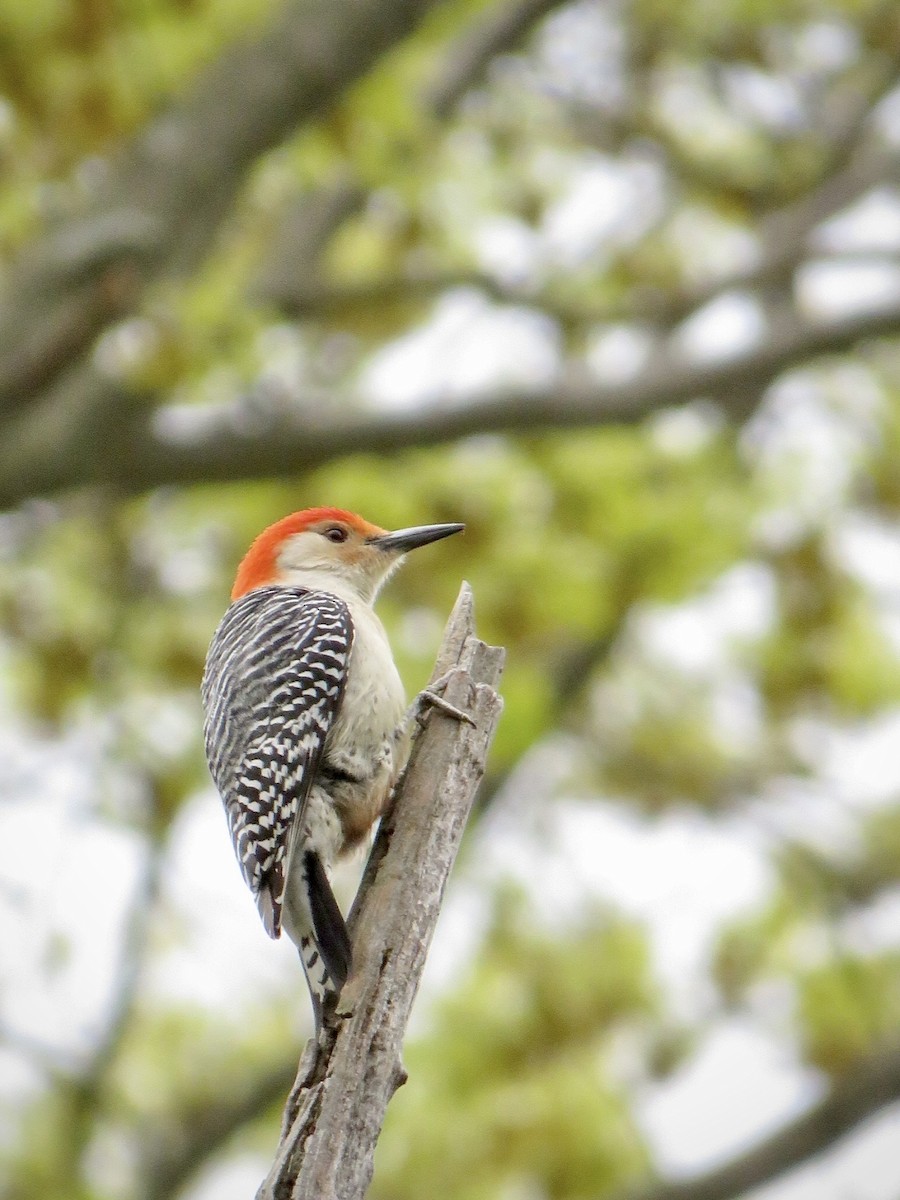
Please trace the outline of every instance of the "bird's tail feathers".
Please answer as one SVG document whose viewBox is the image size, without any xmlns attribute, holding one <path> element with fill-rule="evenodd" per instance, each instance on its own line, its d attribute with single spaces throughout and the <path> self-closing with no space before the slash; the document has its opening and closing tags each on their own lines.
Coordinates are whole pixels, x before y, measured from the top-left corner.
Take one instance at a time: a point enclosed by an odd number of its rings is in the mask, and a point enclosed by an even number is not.
<svg viewBox="0 0 900 1200">
<path fill-rule="evenodd" d="M 352 964 L 352 952 L 348 931 L 319 856 L 312 850 L 303 851 L 302 869 L 294 875 L 296 883 L 285 898 L 284 929 L 298 948 L 311 995 L 317 1030 L 321 1024 L 322 1010 L 328 998 L 337 996 L 349 975 Z"/>
</svg>

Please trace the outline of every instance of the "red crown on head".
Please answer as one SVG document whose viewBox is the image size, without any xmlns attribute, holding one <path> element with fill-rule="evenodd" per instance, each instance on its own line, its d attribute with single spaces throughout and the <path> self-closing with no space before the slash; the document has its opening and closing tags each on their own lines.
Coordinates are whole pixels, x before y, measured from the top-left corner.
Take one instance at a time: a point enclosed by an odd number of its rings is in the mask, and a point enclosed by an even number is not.
<svg viewBox="0 0 900 1200">
<path fill-rule="evenodd" d="M 272 582 L 276 579 L 278 551 L 287 538 L 324 523 L 335 522 L 347 525 L 365 537 L 382 535 L 384 530 L 366 521 L 358 515 L 347 510 L 333 507 L 316 507 L 299 511 L 288 515 L 263 530 L 253 542 L 239 565 L 231 596 L 235 600 L 254 589 Z"/>
</svg>

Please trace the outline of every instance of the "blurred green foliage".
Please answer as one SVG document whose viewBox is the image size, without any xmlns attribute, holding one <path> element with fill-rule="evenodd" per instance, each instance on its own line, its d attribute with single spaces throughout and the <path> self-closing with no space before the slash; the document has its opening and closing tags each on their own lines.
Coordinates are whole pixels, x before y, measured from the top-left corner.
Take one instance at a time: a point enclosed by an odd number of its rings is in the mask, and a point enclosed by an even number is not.
<svg viewBox="0 0 900 1200">
<path fill-rule="evenodd" d="M 112 485 L 29 502 L 0 518 L 0 692 L 11 724 L 52 748 L 89 729 L 101 764 L 88 819 L 133 833 L 151 858 L 167 862 L 184 816 L 207 783 L 199 741 L 198 677 L 236 563 L 255 533 L 279 515 L 311 503 L 340 503 L 388 527 L 461 519 L 467 531 L 401 572 L 380 602 L 410 694 L 424 683 L 461 577 L 473 583 L 480 635 L 508 648 L 504 717 L 492 752 L 483 805 L 516 806 L 539 833 L 562 799 L 754 829 L 772 870 L 769 896 L 721 929 L 708 964 L 710 1001 L 687 1022 L 673 1011 L 642 923 L 586 898 L 580 920 L 549 920 L 534 902 L 466 859 L 466 881 L 492 915 L 459 978 L 416 1022 L 405 1059 L 411 1079 L 390 1107 L 372 1199 L 440 1195 L 452 1200 L 597 1200 L 653 1173 L 652 1151 L 635 1113 L 636 1087 L 676 1069 L 717 1019 L 749 1012 L 805 1062 L 837 1078 L 900 1028 L 898 952 L 854 938 L 854 922 L 892 893 L 900 876 L 900 808 L 849 806 L 840 847 L 769 820 L 780 795 L 810 793 L 823 811 L 838 788 L 803 744 L 809 726 L 850 735 L 893 713 L 900 699 L 900 666 L 890 602 L 838 549 L 849 517 L 892 531 L 900 513 L 900 360 L 885 342 L 859 347 L 852 364 L 876 399 L 866 409 L 840 365 L 814 382 L 816 420 L 839 417 L 853 437 L 844 477 L 811 501 L 810 447 L 778 449 L 792 406 L 766 406 L 743 436 L 704 395 L 632 424 L 473 436 L 444 447 L 338 457 L 297 478 L 164 489 L 125 500 Z M 662 4 L 655 0 L 593 14 L 616 51 L 607 98 L 568 74 L 563 25 L 496 60 L 470 97 L 441 120 L 422 98 L 491 5 L 459 0 L 445 5 L 320 118 L 256 163 L 203 265 L 187 279 L 155 281 L 128 322 L 122 376 L 144 397 L 164 396 L 190 417 L 264 422 L 284 403 L 310 424 L 359 411 L 371 356 L 426 325 L 442 295 L 478 288 L 491 229 L 537 247 L 533 269 L 481 280 L 485 305 L 543 316 L 572 378 L 591 383 L 590 347 L 631 315 L 639 334 L 669 334 L 664 317 L 713 276 L 735 241 L 759 251 L 769 217 L 828 182 L 849 151 L 824 116 L 881 102 L 900 58 L 896 11 L 873 0 Z M 149 1200 L 164 1160 L 174 1197 L 210 1159 L 243 1146 L 269 1153 L 299 1036 L 295 999 L 268 995 L 230 1020 L 162 998 L 145 985 L 161 943 L 188 936 L 154 887 L 148 892 L 149 928 L 123 938 L 123 1012 L 99 1016 L 93 1065 L 35 1061 L 36 1085 L 9 1107 L 0 1196 L 21 1200 Z M 230 42 L 255 32 L 275 6 L 261 0 L 33 0 L 0 10 L 0 250 L 11 258 L 68 210 L 144 123 L 190 89 Z M 636 225 L 576 251 L 554 243 L 552 230 L 582 168 L 650 165 L 663 181 Z M 296 270 L 320 302 L 298 316 L 259 285 L 277 229 L 320 190 L 346 184 L 363 196 Z M 723 580 L 746 568 L 762 583 L 761 618 L 724 632 L 707 616 L 709 656 L 697 668 L 648 636 L 646 626 L 712 603 Z M 514 792 L 529 752 L 566 741 L 566 767 L 530 806 Z M 778 121 L 741 100 L 733 78 L 754 73 L 760 87 L 783 88 L 798 116 Z M 228 1103 L 258 1087 L 259 1108 L 228 1121 Z M 836 50 L 817 61 L 812 48 L 823 36 Z"/>
</svg>

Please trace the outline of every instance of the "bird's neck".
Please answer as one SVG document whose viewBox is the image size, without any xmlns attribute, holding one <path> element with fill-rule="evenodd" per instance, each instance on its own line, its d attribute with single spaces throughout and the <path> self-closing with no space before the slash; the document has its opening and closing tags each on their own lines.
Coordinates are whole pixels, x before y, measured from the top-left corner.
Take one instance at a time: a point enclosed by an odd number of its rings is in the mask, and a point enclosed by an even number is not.
<svg viewBox="0 0 900 1200">
<path fill-rule="evenodd" d="M 359 607 L 371 608 L 378 590 L 378 583 L 373 583 L 367 576 L 351 577 L 324 567 L 306 567 L 289 569 L 282 572 L 280 581 L 286 585 L 306 588 L 310 590 L 326 592 L 336 596 L 343 600 L 353 609 Z"/>
</svg>

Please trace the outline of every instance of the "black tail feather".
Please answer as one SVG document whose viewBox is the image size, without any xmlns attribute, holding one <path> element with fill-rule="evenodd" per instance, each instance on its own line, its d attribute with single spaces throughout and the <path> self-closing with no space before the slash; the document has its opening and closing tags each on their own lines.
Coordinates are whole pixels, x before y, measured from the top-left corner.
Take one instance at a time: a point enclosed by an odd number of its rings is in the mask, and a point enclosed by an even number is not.
<svg viewBox="0 0 900 1200">
<path fill-rule="evenodd" d="M 352 949 L 346 925 L 319 857 L 314 851 L 306 850 L 304 857 L 304 866 L 307 882 L 315 939 L 335 992 L 340 991 L 349 975 L 352 964 Z"/>
</svg>

